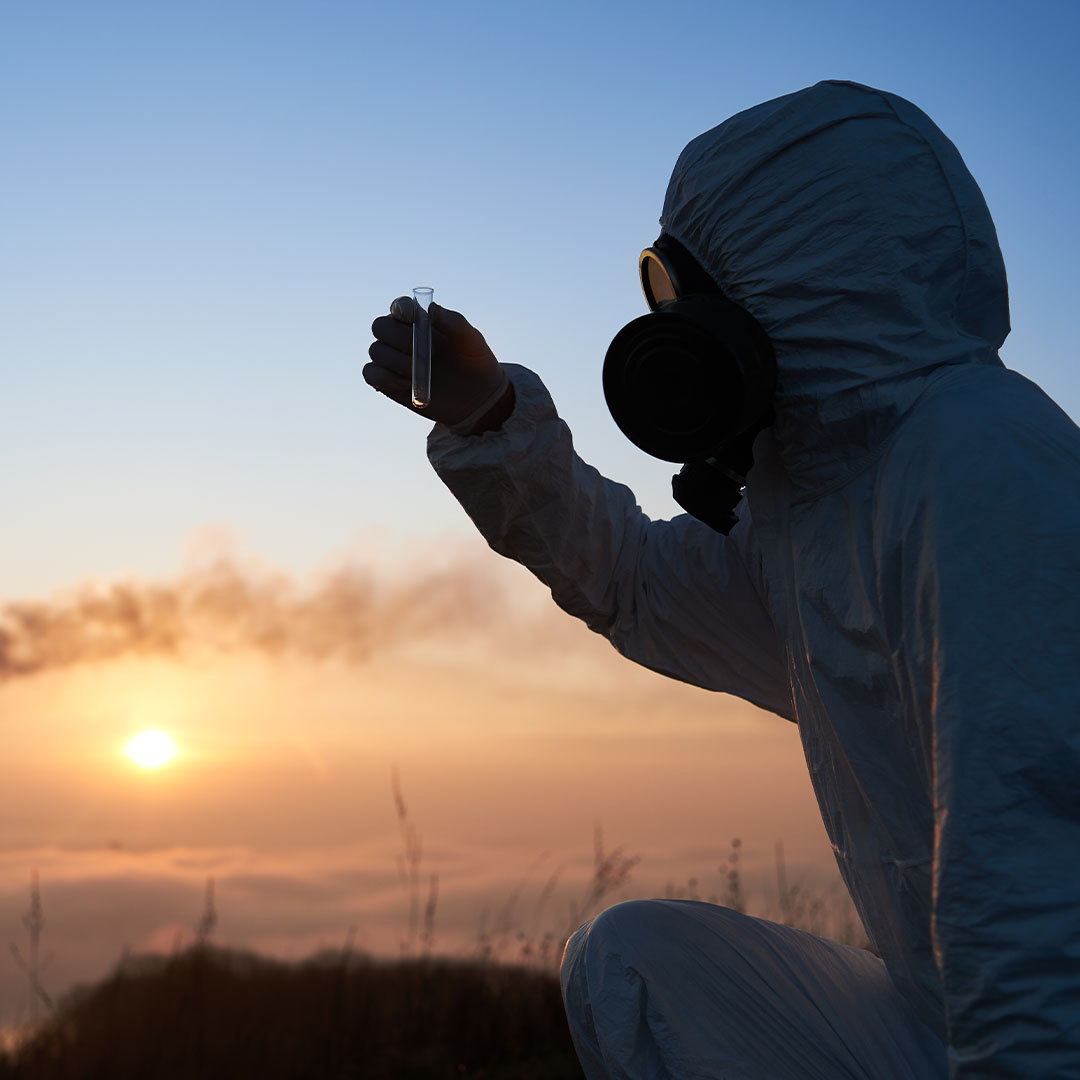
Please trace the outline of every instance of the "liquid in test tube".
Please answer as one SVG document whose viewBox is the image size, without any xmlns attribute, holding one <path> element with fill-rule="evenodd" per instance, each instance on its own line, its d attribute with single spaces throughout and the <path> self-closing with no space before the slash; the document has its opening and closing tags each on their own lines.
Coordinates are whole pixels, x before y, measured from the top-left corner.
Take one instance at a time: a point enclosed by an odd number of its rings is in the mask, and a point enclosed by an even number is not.
<svg viewBox="0 0 1080 1080">
<path fill-rule="evenodd" d="M 421 410 L 430 403 L 431 381 L 431 327 L 428 309 L 433 297 L 433 289 L 429 287 L 415 287 L 413 291 L 413 296 L 418 308 L 417 317 L 413 325 L 412 362 L 412 381 L 411 396 L 414 407 Z"/>
</svg>

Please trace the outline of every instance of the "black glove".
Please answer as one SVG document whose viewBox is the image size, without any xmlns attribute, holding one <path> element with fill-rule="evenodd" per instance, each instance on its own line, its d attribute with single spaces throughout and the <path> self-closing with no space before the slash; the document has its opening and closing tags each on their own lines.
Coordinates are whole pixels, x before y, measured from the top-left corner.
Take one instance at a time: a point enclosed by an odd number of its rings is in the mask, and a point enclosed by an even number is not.
<svg viewBox="0 0 1080 1080">
<path fill-rule="evenodd" d="M 399 404 L 431 420 L 441 422 L 460 434 L 472 434 L 498 427 L 513 409 L 513 391 L 506 374 L 479 332 L 459 313 L 432 303 L 429 308 L 432 336 L 431 401 L 424 409 L 415 408 L 411 399 L 412 324 L 420 308 L 411 297 L 399 297 L 392 302 L 389 316 L 381 316 L 372 323 L 372 331 L 376 339 L 368 349 L 371 361 L 362 370 L 368 384 Z"/>
</svg>

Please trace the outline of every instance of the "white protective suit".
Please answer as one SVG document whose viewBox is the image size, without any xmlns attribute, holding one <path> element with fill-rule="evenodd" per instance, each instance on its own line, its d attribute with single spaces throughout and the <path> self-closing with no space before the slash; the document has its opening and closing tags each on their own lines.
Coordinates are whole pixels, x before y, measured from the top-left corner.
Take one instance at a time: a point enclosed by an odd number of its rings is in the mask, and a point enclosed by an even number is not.
<svg viewBox="0 0 1080 1080">
<path fill-rule="evenodd" d="M 556 603 L 608 638 L 623 655 L 665 675 L 746 699 L 797 723 L 820 808 L 843 876 L 898 999 L 946 1048 L 952 1077 L 1080 1078 L 1080 430 L 1038 387 L 1002 365 L 996 352 L 1009 331 L 1006 277 L 991 216 L 957 150 L 921 111 L 897 96 L 848 82 L 826 82 L 742 112 L 691 142 L 675 166 L 660 222 L 767 331 L 777 351 L 776 424 L 758 437 L 736 528 L 726 538 L 689 516 L 650 521 L 629 491 L 582 462 L 538 377 L 510 364 L 515 410 L 499 431 L 464 438 L 437 424 L 429 436 L 428 457 L 495 551 L 524 563 L 550 587 Z M 587 974 L 593 1065 L 582 1047 L 581 987 L 568 989 L 571 1023 L 590 1077 L 768 1076 L 708 1050 L 720 1035 L 662 1015 L 649 987 L 629 1012 L 642 1031 L 603 1030 L 605 993 L 616 999 L 642 972 L 601 955 Z M 670 940 L 668 967 L 647 977 L 685 981 L 684 1000 L 713 985 Z M 855 1065 L 833 1076 L 894 1075 Z M 814 969 L 806 955 L 786 973 Z"/>
</svg>

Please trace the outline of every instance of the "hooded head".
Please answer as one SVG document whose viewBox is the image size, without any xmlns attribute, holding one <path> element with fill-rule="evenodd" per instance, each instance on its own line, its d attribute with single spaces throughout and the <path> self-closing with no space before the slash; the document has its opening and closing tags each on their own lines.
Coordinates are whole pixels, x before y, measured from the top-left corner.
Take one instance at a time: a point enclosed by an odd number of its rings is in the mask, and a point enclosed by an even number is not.
<svg viewBox="0 0 1080 1080">
<path fill-rule="evenodd" d="M 763 326 L 775 348 L 779 373 L 774 431 L 780 455 L 799 495 L 811 495 L 839 483 L 864 466 L 926 386 L 927 380 L 946 365 L 1000 362 L 996 353 L 1009 331 L 1007 284 L 994 226 L 981 193 L 954 146 L 922 111 L 900 97 L 854 83 L 827 81 L 746 110 L 693 140 L 680 155 L 667 190 L 661 226 L 696 258 L 729 297 L 749 310 Z"/>
</svg>

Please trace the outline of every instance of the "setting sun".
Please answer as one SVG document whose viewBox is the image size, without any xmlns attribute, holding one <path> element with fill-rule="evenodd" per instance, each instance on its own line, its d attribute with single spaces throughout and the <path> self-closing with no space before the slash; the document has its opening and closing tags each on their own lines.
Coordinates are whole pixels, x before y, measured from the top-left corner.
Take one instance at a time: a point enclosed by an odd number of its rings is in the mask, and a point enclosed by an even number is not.
<svg viewBox="0 0 1080 1080">
<path fill-rule="evenodd" d="M 176 755 L 176 746 L 172 738 L 165 732 L 158 730 L 145 730 L 132 738 L 124 745 L 125 753 L 138 766 L 145 769 L 157 769 L 171 760 Z"/>
</svg>

